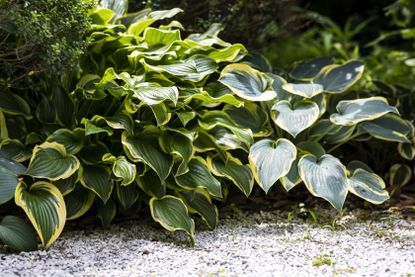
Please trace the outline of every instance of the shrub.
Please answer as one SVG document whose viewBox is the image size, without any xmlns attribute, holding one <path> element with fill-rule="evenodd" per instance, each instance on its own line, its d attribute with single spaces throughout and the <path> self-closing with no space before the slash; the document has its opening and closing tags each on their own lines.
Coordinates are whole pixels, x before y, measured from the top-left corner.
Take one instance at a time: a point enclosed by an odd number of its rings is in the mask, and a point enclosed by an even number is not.
<svg viewBox="0 0 415 277">
<path fill-rule="evenodd" d="M 82 38 L 89 27 L 87 14 L 88 10 L 93 7 L 93 0 L 82 1 L 76 0 L 63 1 L 57 0 L 39 0 L 35 1 L 15 0 L 0 0 L 0 38 L 2 42 L 0 50 L 0 84 L 6 86 L 25 87 L 32 76 L 41 73 L 46 73 L 55 77 L 68 69 L 77 65 L 77 60 L 86 46 L 86 41 Z"/>
<path fill-rule="evenodd" d="M 382 139 L 398 138 L 405 141 L 414 128 L 397 115 L 397 110 L 380 97 L 341 101 L 343 93 L 361 77 L 364 65 L 358 60 L 336 65 L 327 57 L 297 64 L 284 77 L 273 74 L 268 63 L 257 56 L 246 57 L 247 51 L 242 44 L 229 44 L 218 37 L 219 25 L 214 25 L 206 32 L 181 39 L 180 24 L 175 21 L 154 28 L 156 21 L 174 17 L 181 10 L 149 11 L 124 16 L 126 1 L 104 1 L 101 8 L 91 11 L 92 28 L 89 34 L 90 44 L 81 61 L 82 74 L 66 74 L 62 80 L 49 81 L 43 95 L 4 93 L 2 98 L 0 164 L 1 182 L 0 204 L 13 199 L 24 210 L 39 236 L 44 247 L 48 247 L 60 234 L 66 221 L 78 218 L 93 208 L 103 225 L 109 225 L 118 213 L 136 213 L 142 203 L 149 205 L 152 218 L 169 231 L 184 230 L 194 242 L 195 225 L 193 215 L 201 217 L 211 229 L 218 224 L 218 212 L 214 201 L 225 201 L 232 186 L 249 196 L 256 182 L 266 193 L 279 181 L 287 191 L 303 182 L 312 194 L 325 199 L 340 211 L 349 192 L 375 204 L 384 203 L 388 198 L 384 182 L 365 164 L 355 161 L 344 166 L 340 160 L 329 153 L 350 140 L 361 140 L 371 136 Z M 24 223 L 15 218 L 1 223 L 0 238 L 15 249 L 33 249 L 33 237 L 14 230 Z M 19 122 L 19 131 L 6 127 Z M 391 122 L 402 126 L 397 131 Z"/>
</svg>

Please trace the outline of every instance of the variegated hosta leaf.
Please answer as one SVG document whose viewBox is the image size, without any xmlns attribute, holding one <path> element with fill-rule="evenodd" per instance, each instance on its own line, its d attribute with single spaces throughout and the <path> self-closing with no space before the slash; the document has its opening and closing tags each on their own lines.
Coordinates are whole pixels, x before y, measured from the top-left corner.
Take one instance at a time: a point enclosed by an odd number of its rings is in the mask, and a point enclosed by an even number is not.
<svg viewBox="0 0 415 277">
<path fill-rule="evenodd" d="M 179 176 L 175 176 L 176 183 L 180 186 L 187 189 L 199 189 L 197 188 L 205 189 L 213 196 L 219 198 L 223 198 L 221 184 L 210 172 L 208 167 L 206 163 L 201 157 L 195 157 L 188 162 L 189 171 L 184 174 Z"/>
<path fill-rule="evenodd" d="M 311 126 L 319 117 L 319 109 L 317 104 L 309 100 L 302 100 L 298 101 L 293 104 L 287 101 L 283 100 L 276 103 L 271 109 L 271 115 L 274 122 L 282 129 L 286 131 L 291 135 L 295 137 L 304 130 Z"/>
<path fill-rule="evenodd" d="M 295 160 L 292 164 L 292 165 L 288 173 L 284 176 L 280 178 L 280 181 L 282 185 L 287 192 L 289 191 L 296 186 L 301 183 L 302 180 L 301 179 L 298 172 L 298 160 Z"/>
<path fill-rule="evenodd" d="M 181 12 L 183 12 L 184 11 L 178 8 L 175 8 L 168 10 L 152 11 L 142 18 L 138 18 L 140 19 L 135 21 L 133 17 L 133 24 L 129 25 L 127 32 L 128 34 L 132 34 L 136 36 L 138 36 L 148 27 L 158 20 L 174 17 L 176 15 Z"/>
<path fill-rule="evenodd" d="M 364 68 L 364 64 L 359 61 L 351 61 L 341 65 L 330 65 L 323 68 L 318 75 L 314 78 L 313 82 L 319 84 L 320 84 L 324 87 L 324 91 L 330 93 L 340 93 L 346 90 L 350 87 L 360 79 L 363 73 Z"/>
<path fill-rule="evenodd" d="M 245 47 L 241 44 L 237 43 L 223 49 L 215 50 L 209 53 L 208 57 L 212 59 L 217 63 L 226 62 L 233 63 L 237 62 L 244 57 L 247 53 L 247 51 Z"/>
<path fill-rule="evenodd" d="M 229 155 L 227 161 L 223 163 L 223 159 L 213 158 L 209 156 L 207 161 L 210 169 L 214 175 L 226 178 L 230 180 L 248 197 L 252 190 L 254 183 L 254 178 L 250 168 L 248 165 L 244 165 L 240 160 Z"/>
<path fill-rule="evenodd" d="M 12 171 L 0 165 L 0 205 L 5 203 L 12 199 L 14 197 L 16 186 L 18 185 L 19 181 L 16 174 Z"/>
<path fill-rule="evenodd" d="M 77 128 L 72 131 L 68 129 L 59 129 L 52 133 L 47 139 L 48 142 L 56 142 L 62 144 L 66 149 L 68 154 L 77 154 L 82 148 L 84 144 L 84 140 L 83 139 L 85 135 L 85 131 L 81 128 Z"/>
<path fill-rule="evenodd" d="M 363 162 L 357 160 L 353 160 L 347 165 L 347 169 L 350 173 L 352 176 L 357 169 L 361 169 L 367 172 L 374 173 L 372 169 L 366 164 Z"/>
<path fill-rule="evenodd" d="M 188 208 L 190 213 L 198 213 L 207 224 L 210 229 L 214 229 L 218 223 L 218 210 L 216 206 L 212 202 L 210 196 L 206 193 L 202 191 L 188 191 L 184 190 L 179 192 L 179 196 L 183 199 Z"/>
<path fill-rule="evenodd" d="M 106 145 L 100 142 L 97 142 L 99 143 L 89 145 L 84 147 L 78 155 L 83 163 L 87 164 L 88 165 L 96 165 L 96 164 L 101 162 L 104 155 L 110 152 Z"/>
<path fill-rule="evenodd" d="M 188 164 L 194 154 L 194 150 L 192 142 L 189 138 L 182 134 L 175 132 L 166 132 L 159 138 L 161 147 L 165 152 L 175 156 L 180 160 L 180 163 L 175 174 L 176 176 L 184 174 L 189 171 Z"/>
<path fill-rule="evenodd" d="M 369 134 L 374 137 L 382 140 L 399 142 L 404 143 L 410 143 L 408 136 L 413 132 L 413 127 L 411 123 L 403 119 L 398 116 L 391 114 L 387 114 L 387 115 L 369 122 L 365 122 L 361 123 L 359 127 Z"/>
<path fill-rule="evenodd" d="M 187 207 L 182 200 L 178 198 L 173 196 L 168 195 L 158 199 L 154 197 L 149 202 L 152 217 L 155 221 L 160 223 L 163 227 L 169 231 L 173 232 L 178 230 L 182 230 L 186 232 L 194 244 L 195 236 L 195 225 L 193 219 L 189 216 Z"/>
<path fill-rule="evenodd" d="M 63 145 L 55 142 L 50 143 L 46 142 L 42 144 L 35 147 L 27 170 L 25 174 L 33 177 L 42 178 L 47 178 L 51 180 L 55 180 L 68 178 L 79 168 L 80 164 L 78 159 L 73 155 L 69 155 Z"/>
<path fill-rule="evenodd" d="M 223 148 L 223 146 L 219 146 L 217 143 L 215 138 L 204 130 L 200 128 L 196 129 L 198 133 L 197 139 L 193 142 L 193 143 L 195 150 L 202 153 L 213 150 L 216 151 L 222 160 L 226 161 L 227 157 L 227 153 Z"/>
<path fill-rule="evenodd" d="M 60 179 L 52 183 L 59 189 L 63 196 L 67 195 L 69 193 L 73 190 L 80 179 L 81 175 L 82 177 L 83 168 L 81 167 L 78 168 L 80 169 L 69 177 L 64 179 Z"/>
<path fill-rule="evenodd" d="M 92 206 L 94 202 L 95 198 L 95 193 L 90 190 L 78 185 L 75 189 L 64 197 L 66 205 L 67 216 L 67 220 L 73 220 L 78 218 L 85 214 Z"/>
<path fill-rule="evenodd" d="M 111 178 L 111 174 L 109 169 L 105 167 L 97 166 L 85 166 L 83 172 L 81 180 L 81 184 L 88 189 L 90 189 L 104 201 L 104 204 L 110 197 L 111 193 L 113 189 L 113 181 Z"/>
<path fill-rule="evenodd" d="M 286 91 L 293 94 L 306 98 L 311 98 L 323 92 L 323 86 L 319 84 L 301 84 L 285 83 L 287 84 L 283 84 L 282 88 Z"/>
<path fill-rule="evenodd" d="M 202 55 L 194 55 L 186 60 L 182 61 L 176 61 L 175 63 L 158 65 L 153 65 L 146 63 L 144 59 L 140 61 L 146 69 L 148 71 L 154 71 L 166 73 L 175 78 L 178 78 L 183 81 L 198 82 L 202 81 L 206 77 L 215 72 L 218 68 L 218 66 L 214 60 Z"/>
<path fill-rule="evenodd" d="M 128 209 L 134 205 L 137 201 L 140 195 L 140 191 L 138 187 L 138 186 L 133 185 L 127 186 L 123 186 L 117 185 L 116 187 L 116 191 L 117 197 L 119 201 L 124 209 Z"/>
<path fill-rule="evenodd" d="M 330 116 L 330 120 L 334 123 L 338 125 L 351 126 L 364 121 L 370 121 L 381 117 L 388 113 L 394 113 L 399 114 L 398 110 L 394 107 L 389 105 L 386 99 L 382 97 L 372 97 L 368 98 L 351 100 L 343 100 L 338 103 L 336 108 L 338 112 Z"/>
<path fill-rule="evenodd" d="M 40 181 L 33 184 L 29 188 L 22 182 L 18 184 L 15 194 L 15 199 L 16 205 L 20 206 L 25 212 L 38 234 L 44 247 L 47 248 L 58 238 L 64 227 L 66 219 L 66 209 L 64 199 L 62 195 L 58 189 L 50 183 L 42 181 Z"/>
<path fill-rule="evenodd" d="M 123 111 L 112 116 L 105 117 L 98 115 L 96 115 L 92 117 L 91 121 L 94 122 L 104 121 L 110 128 L 120 130 L 126 130 L 129 134 L 133 134 L 134 125 L 133 120 L 130 114 L 124 110 L 125 111 Z"/>
<path fill-rule="evenodd" d="M 265 74 L 256 70 L 245 64 L 235 63 L 237 64 L 231 64 L 225 67 L 222 71 L 219 80 L 222 84 L 226 85 L 235 94 L 244 99 L 252 101 L 268 101 L 274 99 L 276 96 L 276 92 L 272 88 L 272 79 Z"/>
<path fill-rule="evenodd" d="M 167 176 L 170 174 L 173 164 L 173 158 L 169 155 L 163 152 L 159 144 L 157 136 L 140 134 L 142 135 L 133 137 L 129 136 L 124 132 L 122 136 L 122 142 L 125 152 L 130 159 L 135 162 L 142 162 L 147 165 L 154 170 L 162 181 L 166 180 Z"/>
<path fill-rule="evenodd" d="M 28 149 L 26 149 L 25 145 L 20 142 L 19 140 L 15 139 L 5 139 L 1 141 L 0 146 L 0 157 L 8 159 L 18 163 L 23 162 L 29 159 L 32 155 Z"/>
<path fill-rule="evenodd" d="M 85 130 L 85 136 L 87 136 L 96 134 L 105 133 L 109 136 L 111 136 L 113 135 L 113 131 L 110 127 L 106 126 L 99 126 L 98 123 L 97 123 L 92 120 L 86 119 L 88 118 L 83 118 L 81 121 L 82 124 L 84 124 Z"/>
<path fill-rule="evenodd" d="M 19 252 L 22 251 L 32 251 L 37 249 L 37 241 L 35 232 L 32 227 L 23 220 L 15 216 L 9 216 L 4 217 L 0 222 L 0 241 L 7 245 L 12 249 Z"/>
<path fill-rule="evenodd" d="M 363 199 L 374 204 L 380 204 L 389 199 L 389 193 L 385 190 L 385 185 L 383 180 L 377 175 L 359 168 L 355 170 L 353 174 L 348 180 L 348 189 L 350 192 Z"/>
<path fill-rule="evenodd" d="M 17 94 L 10 92 L 6 89 L 2 89 L 0 100 L 0 110 L 5 113 L 7 114 L 16 115 L 22 115 L 28 119 L 32 118 L 32 114 L 29 106 L 27 102 Z"/>
<path fill-rule="evenodd" d="M 349 141 L 352 135 L 356 128 L 355 127 L 357 126 L 346 126 L 334 125 L 339 128 L 336 128 L 332 129 L 329 133 L 324 136 L 324 140 L 323 141 L 328 144 L 336 144 L 343 143 Z"/>
<path fill-rule="evenodd" d="M 305 80 L 310 79 L 316 76 L 320 71 L 320 70 L 326 66 L 333 64 L 334 60 L 332 57 L 326 56 L 322 56 L 324 57 L 320 57 L 309 60 L 296 63 L 293 66 L 289 73 L 290 77 L 294 79 L 301 80 Z"/>
<path fill-rule="evenodd" d="M 180 34 L 180 30 L 164 30 L 153 28 L 148 28 L 144 31 L 143 38 L 144 40 L 150 48 L 151 47 L 157 45 L 169 45 L 173 43 L 174 41 L 181 40 Z"/>
<path fill-rule="evenodd" d="M 310 153 L 300 158 L 298 165 L 299 174 L 310 193 L 317 197 L 320 197 L 326 200 L 334 207 L 338 210 L 341 210 L 347 195 L 348 189 L 348 181 L 346 175 L 346 168 L 340 161 L 340 160 L 328 154 L 321 156 L 319 159 Z"/>
<path fill-rule="evenodd" d="M 415 146 L 411 143 L 399 143 L 398 146 L 398 151 L 402 157 L 408 160 L 413 160 L 415 157 Z"/>
<path fill-rule="evenodd" d="M 390 168 L 389 173 L 389 184 L 392 186 L 400 186 L 400 187 L 404 186 L 408 184 L 412 177 L 412 172 L 411 168 L 407 165 L 403 164 L 395 164 Z"/>
<path fill-rule="evenodd" d="M 251 147 L 249 155 L 249 162 L 256 181 L 266 193 L 274 184 L 277 180 L 286 175 L 287 175 L 292 165 L 296 158 L 297 150 L 295 146 L 287 139 L 279 139 L 276 141 L 264 139 L 257 142 L 253 145 Z"/>
<path fill-rule="evenodd" d="M 152 170 L 150 169 L 145 172 L 144 173 L 137 176 L 136 181 L 138 185 L 146 194 L 150 196 L 159 198 L 165 195 L 166 193 L 166 186 L 165 182 L 160 180 L 159 176 Z"/>
<path fill-rule="evenodd" d="M 124 186 L 128 185 L 134 182 L 134 181 L 136 177 L 136 173 L 137 169 L 135 164 L 131 163 L 123 156 L 119 156 L 114 160 L 112 168 L 113 173 L 116 177 L 121 179 L 121 185 Z"/>
<path fill-rule="evenodd" d="M 254 103 L 250 102 L 245 102 L 243 107 L 238 107 L 227 105 L 224 107 L 223 111 L 235 122 L 238 127 L 246 129 L 251 129 L 252 133 L 253 133 L 254 137 L 259 137 L 268 136 L 272 130 L 267 130 L 266 125 L 268 121 L 268 117 L 266 113 L 260 106 Z"/>
<path fill-rule="evenodd" d="M 171 86 L 173 87 L 160 87 L 155 84 L 151 83 L 144 83 L 138 87 L 134 88 L 134 92 L 133 97 L 138 99 L 148 105 L 151 106 L 159 104 L 166 100 L 170 100 L 175 106 L 177 104 L 179 93 L 177 87 Z"/>
</svg>

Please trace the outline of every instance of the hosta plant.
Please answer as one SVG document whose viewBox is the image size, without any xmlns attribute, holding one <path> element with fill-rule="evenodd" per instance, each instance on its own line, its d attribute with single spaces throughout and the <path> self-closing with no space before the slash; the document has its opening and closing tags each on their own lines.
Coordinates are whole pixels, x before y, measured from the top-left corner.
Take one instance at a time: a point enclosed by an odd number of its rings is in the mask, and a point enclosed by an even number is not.
<svg viewBox="0 0 415 277">
<path fill-rule="evenodd" d="M 136 213 L 142 203 L 147 204 L 154 220 L 170 231 L 184 230 L 194 242 L 195 230 L 194 215 L 203 219 L 209 228 L 214 228 L 218 222 L 218 211 L 214 202 L 227 200 L 232 185 L 248 197 L 256 182 L 265 192 L 280 182 L 287 191 L 302 182 L 313 195 L 326 199 L 340 211 L 349 192 L 378 205 L 388 199 L 384 182 L 363 163 L 354 161 L 346 166 L 329 152 L 350 140 L 361 140 L 371 136 L 382 139 L 396 138 L 405 142 L 413 127 L 397 115 L 397 110 L 380 97 L 341 100 L 342 93 L 359 80 L 364 65 L 356 60 L 336 65 L 329 57 L 298 64 L 285 78 L 271 73 L 266 62 L 258 63 L 256 58 L 243 59 L 248 54 L 243 45 L 224 42 L 218 36 L 220 27 L 214 24 L 205 34 L 194 34 L 182 39 L 180 22 L 174 21 L 162 26 L 156 21 L 173 17 L 181 10 L 153 11 L 146 10 L 135 14 L 125 14 L 125 1 L 102 1 L 102 6 L 90 12 L 92 23 L 89 48 L 81 62 L 82 72 L 68 74 L 60 80 L 46 80 L 44 91 L 18 95 L 12 91 L 2 91 L 0 119 L 1 126 L 0 169 L 1 177 L 0 204 L 12 200 L 23 209 L 46 248 L 60 235 L 66 220 L 75 220 L 90 210 L 95 213 L 104 225 L 108 225 L 119 214 Z M 33 249 L 33 236 L 24 234 L 31 230 L 22 220 L 6 217 L 0 223 L 0 239 L 15 249 Z"/>
</svg>

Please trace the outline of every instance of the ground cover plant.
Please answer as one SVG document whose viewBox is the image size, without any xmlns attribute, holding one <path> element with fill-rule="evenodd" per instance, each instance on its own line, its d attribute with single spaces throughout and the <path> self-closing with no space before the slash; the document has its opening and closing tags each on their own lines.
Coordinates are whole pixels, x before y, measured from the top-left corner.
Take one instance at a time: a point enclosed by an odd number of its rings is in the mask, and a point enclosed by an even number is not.
<svg viewBox="0 0 415 277">
<path fill-rule="evenodd" d="M 235 187 L 248 197 L 256 183 L 266 193 L 274 186 L 281 184 L 288 191 L 302 182 L 312 195 L 325 199 L 337 210 L 341 210 L 349 192 L 374 204 L 384 203 L 389 197 L 384 181 L 362 162 L 352 161 L 345 164 L 331 153 L 348 142 L 366 140 L 371 137 L 407 143 L 413 137 L 413 125 L 401 118 L 397 109 L 380 96 L 359 98 L 357 91 L 344 95 L 363 75 L 364 64 L 354 59 L 337 65 L 333 59 L 325 57 L 295 64 L 289 72 L 274 74 L 270 65 L 258 56 L 248 56 L 243 44 L 230 44 L 217 37 L 222 27 L 214 25 L 202 34 L 192 34 L 182 39 L 180 23 L 170 19 L 182 11 L 178 9 L 158 11 L 145 10 L 132 14 L 126 14 L 126 1 L 107 1 L 88 13 L 92 24 L 88 35 L 89 47 L 81 57 L 78 69 L 69 70 L 59 78 L 46 78 L 37 91 L 2 88 L 0 106 L 1 141 L 0 148 L 0 203 L 9 205 L 12 201 L 24 211 L 39 237 L 43 247 L 48 247 L 58 238 L 67 220 L 77 219 L 89 211 L 95 212 L 103 225 L 109 225 L 117 215 L 136 212 L 147 205 L 153 218 L 169 231 L 183 230 L 195 241 L 195 216 L 201 217 L 210 229 L 218 225 L 218 211 L 215 203 L 227 200 L 231 187 Z M 14 250 L 29 250 L 38 247 L 35 232 L 23 219 L 10 215 L 4 217 L 0 224 L 0 239 Z"/>
</svg>

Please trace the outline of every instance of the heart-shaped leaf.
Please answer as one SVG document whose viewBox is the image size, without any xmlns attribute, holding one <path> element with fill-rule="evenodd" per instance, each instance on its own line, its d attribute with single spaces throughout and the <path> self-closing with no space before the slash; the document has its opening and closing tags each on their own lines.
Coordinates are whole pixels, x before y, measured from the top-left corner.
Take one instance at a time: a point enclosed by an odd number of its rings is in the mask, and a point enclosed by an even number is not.
<svg viewBox="0 0 415 277">
<path fill-rule="evenodd" d="M 85 135 L 85 131 L 82 128 L 78 128 L 72 131 L 68 129 L 59 129 L 52 133 L 47 139 L 48 142 L 56 142 L 61 144 L 65 146 L 66 149 L 68 154 L 77 154 L 82 148 L 84 144 L 84 143 L 83 139 Z"/>
<path fill-rule="evenodd" d="M 298 165 L 299 174 L 308 189 L 314 196 L 323 198 L 329 202 L 334 207 L 338 210 L 341 210 L 347 195 L 348 189 L 348 181 L 346 175 L 346 168 L 339 160 L 331 155 L 326 154 L 318 158 L 311 154 L 307 154 L 300 158 Z"/>
<path fill-rule="evenodd" d="M 61 193 L 55 186 L 50 183 L 42 181 L 40 181 L 33 184 L 29 188 L 22 182 L 18 184 L 15 194 L 15 199 L 16 205 L 20 206 L 25 212 L 38 234 L 44 247 L 47 248 L 58 238 L 64 227 L 66 219 L 66 209 L 64 199 Z"/>
<path fill-rule="evenodd" d="M 399 143 L 398 146 L 398 150 L 401 156 L 402 157 L 408 160 L 413 160 L 415 157 L 415 146 L 411 143 Z"/>
<path fill-rule="evenodd" d="M 122 136 L 122 142 L 124 150 L 129 158 L 135 162 L 143 162 L 155 171 L 162 181 L 164 181 L 170 173 L 173 165 L 173 160 L 171 156 L 163 152 L 158 142 L 158 137 L 151 135 L 142 135 L 133 137 L 129 136 L 124 132 Z"/>
<path fill-rule="evenodd" d="M 138 187 L 134 185 L 126 186 L 117 185 L 116 187 L 116 191 L 117 197 L 119 201 L 124 209 L 128 209 L 134 205 L 137 201 L 140 195 L 140 191 Z"/>
<path fill-rule="evenodd" d="M 271 109 L 271 115 L 274 122 L 282 129 L 286 131 L 291 135 L 295 137 L 304 130 L 311 126 L 319 117 L 319 109 L 317 104 L 309 100 L 302 100 L 295 102 L 292 106 L 290 102 L 284 100 L 276 103 Z"/>
<path fill-rule="evenodd" d="M 221 183 L 214 177 L 213 177 L 208 168 L 206 162 L 202 158 L 198 157 L 194 157 L 188 164 L 189 170 L 188 172 L 182 175 L 174 177 L 178 185 L 184 188 L 190 189 L 194 189 L 201 188 L 205 189 L 213 196 L 219 198 L 223 198 Z"/>
<path fill-rule="evenodd" d="M 341 65 L 330 65 L 323 68 L 320 72 L 314 79 L 314 83 L 320 84 L 324 87 L 324 91 L 330 93 L 340 93 L 346 90 L 350 87 L 361 78 L 364 68 L 364 64 L 359 61 L 351 61 Z"/>
<path fill-rule="evenodd" d="M 150 206 L 151 214 L 154 220 L 159 223 L 166 229 L 173 232 L 178 230 L 182 230 L 186 232 L 194 244 L 195 225 L 193 219 L 189 216 L 187 207 L 186 206 L 181 199 L 169 195 L 158 199 L 154 197 L 151 199 L 149 204 Z"/>
<path fill-rule="evenodd" d="M 74 190 L 65 196 L 64 199 L 66 204 L 67 216 L 67 220 L 73 220 L 78 218 L 85 214 L 92 206 L 94 202 L 95 196 L 94 192 L 81 186 L 77 186 Z"/>
<path fill-rule="evenodd" d="M 399 114 L 398 110 L 394 107 L 390 106 L 385 98 L 381 97 L 371 97 L 369 98 L 358 99 L 352 100 L 343 100 L 338 103 L 336 108 L 338 112 L 330 116 L 330 120 L 334 123 L 338 125 L 350 126 L 355 125 L 360 122 L 366 121 L 370 121 L 381 117 L 388 113 L 394 113 Z"/>
<path fill-rule="evenodd" d="M 105 202 L 108 201 L 109 198 L 113 189 L 113 182 L 111 176 L 110 170 L 104 167 L 98 166 L 85 166 L 83 172 L 81 180 L 81 184 L 85 187 L 93 191 L 97 195 Z"/>
<path fill-rule="evenodd" d="M 15 216 L 5 216 L 0 223 L 0 240 L 7 245 L 12 249 L 16 251 L 32 251 L 37 249 L 37 241 L 35 232 L 32 227 L 23 220 Z"/>
<path fill-rule="evenodd" d="M 389 184 L 392 186 L 398 186 L 402 187 L 408 184 L 410 181 L 412 177 L 412 172 L 411 168 L 407 165 L 403 164 L 395 164 L 390 168 L 389 173 Z"/>
<path fill-rule="evenodd" d="M 225 67 L 222 71 L 219 80 L 222 84 L 226 85 L 231 91 L 240 97 L 247 100 L 254 101 L 268 101 L 274 99 L 276 96 L 276 92 L 272 88 L 272 79 L 265 74 L 258 71 L 245 64 L 240 64 L 231 64 Z"/>
<path fill-rule="evenodd" d="M 55 142 L 50 143 L 46 142 L 42 144 L 35 147 L 33 151 L 32 157 L 30 161 L 29 166 L 25 174 L 33 177 L 42 178 L 47 178 L 51 180 L 65 179 L 71 176 L 79 168 L 80 164 L 78 159 L 73 155 L 69 155 L 63 145 Z"/>
<path fill-rule="evenodd" d="M 292 165 L 296 158 L 297 150 L 295 146 L 287 139 L 279 139 L 276 141 L 264 139 L 257 142 L 250 148 L 249 159 L 250 166 L 257 182 L 266 193 L 274 184 L 277 180 L 286 175 L 287 175 Z"/>
<path fill-rule="evenodd" d="M 221 159 L 209 157 L 207 161 L 209 167 L 213 173 L 218 176 L 224 177 L 230 180 L 248 197 L 252 190 L 254 183 L 254 179 L 251 170 L 248 165 L 243 165 L 240 160 L 229 155 L 228 154 L 228 158 L 226 162 Z"/>
<path fill-rule="evenodd" d="M 319 84 L 299 84 L 287 83 L 282 85 L 282 88 L 286 91 L 293 94 L 306 98 L 311 98 L 323 92 L 323 86 Z"/>
<path fill-rule="evenodd" d="M 207 224 L 210 229 L 214 229 L 218 223 L 218 211 L 217 206 L 213 205 L 209 195 L 201 191 L 188 191 L 184 190 L 180 191 L 179 195 L 184 201 L 188 208 L 190 213 L 198 213 Z"/>
<path fill-rule="evenodd" d="M 354 194 L 363 199 L 374 204 L 380 204 L 389 199 L 388 191 L 384 190 L 385 186 L 384 181 L 377 175 L 359 168 L 359 169 L 355 170 L 353 174 L 349 179 L 348 186 L 349 191 Z"/>
<path fill-rule="evenodd" d="M 175 106 L 177 104 L 179 93 L 177 87 L 162 87 L 151 83 L 147 83 L 146 85 L 142 84 L 141 86 L 134 88 L 134 92 L 133 96 L 146 104 L 151 106 L 159 104 L 166 100 L 170 100 Z"/>
</svg>

